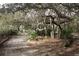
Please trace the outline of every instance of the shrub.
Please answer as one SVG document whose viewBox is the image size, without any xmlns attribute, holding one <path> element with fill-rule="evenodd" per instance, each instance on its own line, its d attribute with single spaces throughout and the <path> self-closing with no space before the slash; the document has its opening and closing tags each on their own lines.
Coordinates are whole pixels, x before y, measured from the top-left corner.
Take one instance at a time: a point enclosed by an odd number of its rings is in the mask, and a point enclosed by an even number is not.
<svg viewBox="0 0 79 59">
<path fill-rule="evenodd" d="M 28 29 L 30 30 L 26 30 L 26 31 L 28 38 L 28 39 L 33 40 L 36 38 L 37 34 L 35 31 L 35 30 Z"/>
<path fill-rule="evenodd" d="M 73 31 L 72 27 L 68 27 L 70 28 L 65 29 L 67 28 L 63 29 L 63 30 L 61 34 L 63 34 L 61 36 L 63 40 L 64 38 L 64 46 L 66 47 L 70 47 L 72 44 L 74 40 L 72 39 L 72 35 Z"/>
<path fill-rule="evenodd" d="M 37 35 L 37 33 L 36 32 L 32 32 L 31 35 L 32 38 L 34 39 Z"/>
<path fill-rule="evenodd" d="M 73 31 L 72 27 L 68 27 L 70 28 L 65 29 L 67 28 L 64 28 L 61 34 L 61 37 L 64 38 L 70 38 L 71 36 L 71 34 Z"/>
<path fill-rule="evenodd" d="M 5 36 L 3 35 L 7 36 L 12 35 L 16 35 L 18 32 L 16 28 L 14 26 L 10 27 L 10 25 L 1 25 L 0 28 L 0 36 Z"/>
</svg>

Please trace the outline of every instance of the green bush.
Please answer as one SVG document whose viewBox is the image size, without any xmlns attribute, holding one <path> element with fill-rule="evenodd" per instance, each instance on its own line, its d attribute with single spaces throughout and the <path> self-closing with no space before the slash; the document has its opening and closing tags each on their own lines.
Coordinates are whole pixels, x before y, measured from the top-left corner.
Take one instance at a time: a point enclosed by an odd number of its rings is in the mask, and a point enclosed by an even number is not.
<svg viewBox="0 0 79 59">
<path fill-rule="evenodd" d="M 71 36 L 71 34 L 73 31 L 72 27 L 68 27 L 70 28 L 65 29 L 67 28 L 64 28 L 61 34 L 61 37 L 64 38 L 70 38 Z"/>
<path fill-rule="evenodd" d="M 64 28 L 62 32 L 62 36 L 61 34 L 62 38 L 63 40 L 64 38 L 64 47 L 70 47 L 74 41 L 72 37 L 73 29 L 72 27 L 67 27 L 69 28 Z"/>
<path fill-rule="evenodd" d="M 12 35 L 16 35 L 18 32 L 16 28 L 14 26 L 10 27 L 10 25 L 1 25 L 0 28 L 0 36 L 4 36 L 5 34 L 5 36 Z"/>
<path fill-rule="evenodd" d="M 31 35 L 32 38 L 34 39 L 37 35 L 37 33 L 36 32 L 32 32 Z"/>
<path fill-rule="evenodd" d="M 26 31 L 27 35 L 29 38 L 27 39 L 34 40 L 36 38 L 37 34 L 35 31 L 36 30 L 32 30 L 30 29 Z"/>
</svg>

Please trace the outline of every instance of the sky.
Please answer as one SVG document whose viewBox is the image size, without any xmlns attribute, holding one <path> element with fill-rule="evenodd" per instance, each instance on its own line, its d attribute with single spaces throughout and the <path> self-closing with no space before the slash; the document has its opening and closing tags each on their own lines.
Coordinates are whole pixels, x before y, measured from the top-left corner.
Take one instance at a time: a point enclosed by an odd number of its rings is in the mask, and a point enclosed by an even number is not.
<svg viewBox="0 0 79 59">
<path fill-rule="evenodd" d="M 0 3 L 2 5 L 5 3 Z"/>
<path fill-rule="evenodd" d="M 1 4 L 2 5 L 6 3 L 79 3 L 79 0 L 49 0 L 51 1 L 47 0 L 0 0 L 0 8 L 2 8 Z"/>
<path fill-rule="evenodd" d="M 0 4 L 0 8 L 2 8 L 2 4 Z"/>
<path fill-rule="evenodd" d="M 16 3 L 14 2 L 19 3 L 79 3 L 79 0 L 0 0 L 0 3 L 1 5 L 5 3 Z"/>
</svg>

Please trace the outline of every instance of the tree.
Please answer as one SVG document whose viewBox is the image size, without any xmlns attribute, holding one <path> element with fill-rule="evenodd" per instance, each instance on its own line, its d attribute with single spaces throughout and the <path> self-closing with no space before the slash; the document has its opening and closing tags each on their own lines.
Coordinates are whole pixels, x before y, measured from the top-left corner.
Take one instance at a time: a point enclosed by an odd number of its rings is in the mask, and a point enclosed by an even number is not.
<svg viewBox="0 0 79 59">
<path fill-rule="evenodd" d="M 0 14 L 6 15 L 7 14 L 13 15 L 12 21 L 14 19 L 20 20 L 18 21 L 22 21 L 22 20 L 28 25 L 24 25 L 25 27 L 29 26 L 30 28 L 31 29 L 32 29 L 38 32 L 38 34 L 42 35 L 43 33 L 45 37 L 47 35 L 51 36 L 50 35 L 50 33 L 53 32 L 55 38 L 56 35 L 63 36 L 63 37 L 66 36 L 66 38 L 67 38 L 66 34 L 66 32 L 70 31 L 69 29 L 71 24 L 71 27 L 73 27 L 72 24 L 74 25 L 74 32 L 79 31 L 76 29 L 78 25 L 78 22 L 77 22 L 79 18 L 78 19 L 79 11 L 79 4 L 72 3 L 74 4 L 69 3 L 63 4 L 65 3 L 49 3 L 51 4 L 47 3 L 12 3 L 10 4 L 6 4 L 2 5 L 2 8 L 0 8 Z M 70 33 L 67 35 L 71 35 L 71 33 Z M 74 20 L 77 19 L 76 21 Z M 65 33 L 63 33 L 64 31 Z M 18 17 L 15 17 L 16 16 Z M 67 39 L 66 40 L 68 41 Z"/>
</svg>

